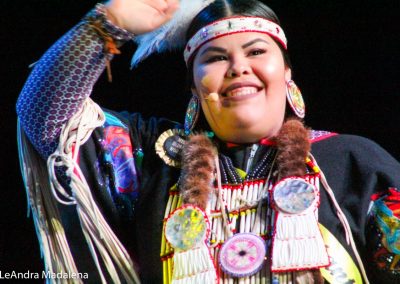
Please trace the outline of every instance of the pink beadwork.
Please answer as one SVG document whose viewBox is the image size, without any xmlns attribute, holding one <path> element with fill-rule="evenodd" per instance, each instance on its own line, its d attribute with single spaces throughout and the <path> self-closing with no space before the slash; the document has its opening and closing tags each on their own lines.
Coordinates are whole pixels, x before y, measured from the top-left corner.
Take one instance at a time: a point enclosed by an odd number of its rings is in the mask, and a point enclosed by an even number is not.
<svg viewBox="0 0 400 284">
<path fill-rule="evenodd" d="M 226 241 L 222 247 L 219 256 L 219 261 L 222 270 L 228 274 L 235 277 L 244 277 L 255 274 L 262 267 L 266 254 L 266 248 L 264 240 L 256 235 L 249 233 L 241 233 L 236 235 L 235 235 Z"/>
</svg>

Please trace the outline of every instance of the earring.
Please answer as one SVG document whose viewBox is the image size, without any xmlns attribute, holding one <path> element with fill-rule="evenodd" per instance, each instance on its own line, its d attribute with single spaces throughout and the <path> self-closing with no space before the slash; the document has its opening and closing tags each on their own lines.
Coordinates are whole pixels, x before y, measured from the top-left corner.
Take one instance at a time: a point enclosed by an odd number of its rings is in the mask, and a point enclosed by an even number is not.
<svg viewBox="0 0 400 284">
<path fill-rule="evenodd" d="M 286 84 L 286 92 L 287 100 L 291 108 L 296 115 L 300 118 L 304 118 L 305 114 L 305 106 L 303 98 L 300 90 L 294 82 L 293 80 L 289 80 Z"/>
<path fill-rule="evenodd" d="M 186 112 L 185 117 L 184 125 L 184 129 L 185 135 L 189 135 L 194 127 L 197 121 L 199 114 L 199 100 L 198 96 L 194 95 L 193 95 L 189 102 Z"/>
</svg>

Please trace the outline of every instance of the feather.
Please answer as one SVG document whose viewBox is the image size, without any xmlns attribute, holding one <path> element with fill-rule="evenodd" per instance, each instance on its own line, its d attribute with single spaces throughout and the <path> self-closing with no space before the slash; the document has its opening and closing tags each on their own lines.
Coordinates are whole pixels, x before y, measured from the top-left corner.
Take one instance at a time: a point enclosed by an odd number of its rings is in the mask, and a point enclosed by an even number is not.
<svg viewBox="0 0 400 284">
<path fill-rule="evenodd" d="M 184 47 L 186 32 L 193 18 L 204 8 L 215 1 L 213 0 L 181 0 L 179 8 L 172 19 L 158 29 L 153 31 L 136 37 L 135 41 L 138 45 L 131 62 L 131 68 L 135 67 L 138 63 L 142 61 L 153 53 L 161 53 L 168 50 L 172 50 Z"/>
</svg>

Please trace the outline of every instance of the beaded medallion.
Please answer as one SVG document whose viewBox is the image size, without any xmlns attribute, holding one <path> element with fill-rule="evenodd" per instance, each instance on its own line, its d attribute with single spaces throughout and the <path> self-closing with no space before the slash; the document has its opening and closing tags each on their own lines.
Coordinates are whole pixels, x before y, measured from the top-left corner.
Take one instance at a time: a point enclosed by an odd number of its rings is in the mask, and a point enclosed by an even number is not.
<svg viewBox="0 0 400 284">
<path fill-rule="evenodd" d="M 257 235 L 249 233 L 241 233 L 233 236 L 224 243 L 219 253 L 219 261 L 221 269 L 226 273 L 234 277 L 244 277 L 252 275 L 258 272 L 261 268 L 266 255 L 266 248 L 265 241 Z"/>
<path fill-rule="evenodd" d="M 203 212 L 199 208 L 192 206 L 186 206 L 178 209 L 170 216 L 166 223 L 165 228 L 165 235 L 167 240 L 175 250 L 188 250 L 198 246 L 203 243 L 206 237 L 207 229 L 207 224 Z"/>
<path fill-rule="evenodd" d="M 294 214 L 303 212 L 312 206 L 316 200 L 316 190 L 314 186 L 308 182 L 301 178 L 288 178 L 282 180 L 275 185 L 273 192 L 273 196 L 275 204 L 279 209 L 285 212 L 290 214 Z"/>
<path fill-rule="evenodd" d="M 181 157 L 181 153 L 186 141 L 185 138 L 184 131 L 180 129 L 169 129 L 161 134 L 155 143 L 155 147 L 157 155 L 167 164 L 171 166 L 178 167 L 180 166 Z"/>
</svg>

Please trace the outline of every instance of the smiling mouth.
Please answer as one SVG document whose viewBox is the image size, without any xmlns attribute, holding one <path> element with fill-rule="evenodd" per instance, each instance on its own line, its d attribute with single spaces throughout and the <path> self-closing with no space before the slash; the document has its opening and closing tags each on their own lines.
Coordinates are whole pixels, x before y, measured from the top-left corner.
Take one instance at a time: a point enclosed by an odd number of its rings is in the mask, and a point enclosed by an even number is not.
<svg viewBox="0 0 400 284">
<path fill-rule="evenodd" d="M 237 102 L 246 100 L 258 96 L 263 88 L 262 87 L 250 86 L 245 86 L 241 87 L 238 87 L 221 94 L 222 100 L 222 101 L 224 105 L 229 104 L 229 102 Z"/>
<path fill-rule="evenodd" d="M 221 95 L 224 97 L 237 97 L 249 95 L 257 93 L 259 90 L 255 87 L 240 87 L 227 92 Z"/>
</svg>

